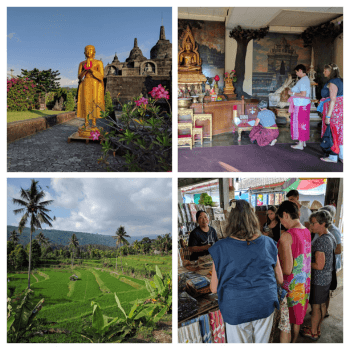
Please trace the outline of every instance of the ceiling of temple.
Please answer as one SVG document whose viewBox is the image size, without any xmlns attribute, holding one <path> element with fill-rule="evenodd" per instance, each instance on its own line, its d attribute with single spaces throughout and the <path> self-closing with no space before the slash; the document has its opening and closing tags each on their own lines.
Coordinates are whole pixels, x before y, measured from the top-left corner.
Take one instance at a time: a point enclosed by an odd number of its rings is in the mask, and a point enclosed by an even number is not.
<svg viewBox="0 0 350 350">
<path fill-rule="evenodd" d="M 233 8 L 213 7 L 208 8 L 200 7 L 199 8 L 193 7 L 178 7 L 178 15 L 180 19 L 195 19 L 200 20 L 223 21 L 226 23 L 226 28 L 230 29 L 239 25 L 245 28 L 260 28 L 266 26 L 270 26 L 270 31 L 289 31 L 295 33 L 304 31 L 306 27 L 315 26 L 334 19 L 343 15 L 343 7 L 307 7 L 303 8 L 293 7 L 231 7 Z"/>
</svg>

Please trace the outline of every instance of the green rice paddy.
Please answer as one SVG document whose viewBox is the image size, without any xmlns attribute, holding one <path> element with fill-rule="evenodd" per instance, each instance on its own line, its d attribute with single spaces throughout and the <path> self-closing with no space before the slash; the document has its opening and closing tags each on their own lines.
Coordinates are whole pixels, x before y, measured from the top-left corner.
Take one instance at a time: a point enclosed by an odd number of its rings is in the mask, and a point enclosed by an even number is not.
<svg viewBox="0 0 350 350">
<path fill-rule="evenodd" d="M 45 318 L 48 323 L 47 328 L 68 331 L 68 334 L 50 334 L 33 336 L 29 342 L 89 342 L 78 334 L 82 327 L 83 320 L 89 320 L 92 313 L 91 300 L 99 303 L 105 315 L 116 317 L 122 315 L 116 303 L 113 293 L 117 293 L 123 307 L 128 314 L 135 300 L 148 298 L 149 294 L 143 280 L 120 274 L 120 268 L 117 274 L 112 271 L 96 267 L 89 267 L 74 266 L 74 270 L 68 269 L 48 268 L 34 270 L 31 276 L 31 287 L 34 291 L 37 299 L 45 298 L 44 305 L 38 317 Z M 171 272 L 171 257 L 165 257 L 150 260 L 149 258 L 125 257 L 123 261 L 123 266 L 131 265 L 142 266 L 146 263 L 153 266 L 158 265 L 163 273 Z M 15 287 L 15 295 L 24 291 L 27 286 L 28 273 L 8 273 L 8 286 Z M 80 278 L 76 281 L 70 281 L 70 277 L 74 273 Z"/>
</svg>

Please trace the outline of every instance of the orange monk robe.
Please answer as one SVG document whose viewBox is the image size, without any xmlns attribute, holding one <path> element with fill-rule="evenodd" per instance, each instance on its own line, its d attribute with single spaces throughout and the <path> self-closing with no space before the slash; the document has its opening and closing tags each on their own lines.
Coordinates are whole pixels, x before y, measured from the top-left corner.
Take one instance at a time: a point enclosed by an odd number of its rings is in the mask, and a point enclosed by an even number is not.
<svg viewBox="0 0 350 350">
<path fill-rule="evenodd" d="M 100 112 L 102 108 L 103 112 L 105 110 L 104 91 L 104 85 L 103 81 L 104 75 L 103 64 L 101 60 L 91 59 L 92 66 L 81 82 L 79 86 L 77 106 L 77 117 L 86 119 L 88 113 L 90 115 L 90 119 L 100 118 Z M 78 76 L 81 73 L 86 63 L 86 60 L 79 64 Z M 98 106 L 97 108 L 96 103 Z"/>
</svg>

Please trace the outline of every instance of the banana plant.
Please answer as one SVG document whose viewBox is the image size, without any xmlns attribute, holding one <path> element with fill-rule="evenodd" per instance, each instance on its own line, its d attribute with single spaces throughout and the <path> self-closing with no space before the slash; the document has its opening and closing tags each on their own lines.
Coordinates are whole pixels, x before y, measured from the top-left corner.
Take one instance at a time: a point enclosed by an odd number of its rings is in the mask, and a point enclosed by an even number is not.
<svg viewBox="0 0 350 350">
<path fill-rule="evenodd" d="M 156 264 L 156 274 L 154 277 L 154 281 L 150 281 L 145 280 L 146 287 L 149 293 L 151 298 L 157 301 L 158 303 L 167 307 L 167 311 L 171 310 L 172 304 L 172 285 L 170 276 L 168 275 L 163 276 L 160 270 Z"/>
<path fill-rule="evenodd" d="M 98 303 L 92 301 L 91 305 L 93 308 L 92 327 L 85 328 L 81 335 L 86 338 L 92 343 L 121 342 L 127 337 L 133 335 L 140 326 L 150 326 L 156 324 L 167 311 L 167 307 L 160 308 L 160 306 L 156 304 L 146 304 L 141 301 L 136 300 L 128 315 L 126 313 L 119 300 L 115 292 L 115 299 L 118 307 L 121 311 L 124 317 L 109 317 L 102 314 L 102 311 Z"/>
<path fill-rule="evenodd" d="M 33 300 L 33 296 L 34 292 L 30 289 L 27 289 L 21 302 L 15 309 L 11 302 L 11 298 L 8 298 L 7 330 L 7 341 L 10 343 L 16 343 L 24 341 L 27 341 L 28 332 L 33 330 L 38 324 L 37 320 L 36 320 L 38 313 L 41 309 L 45 299 L 41 299 L 36 305 Z"/>
</svg>

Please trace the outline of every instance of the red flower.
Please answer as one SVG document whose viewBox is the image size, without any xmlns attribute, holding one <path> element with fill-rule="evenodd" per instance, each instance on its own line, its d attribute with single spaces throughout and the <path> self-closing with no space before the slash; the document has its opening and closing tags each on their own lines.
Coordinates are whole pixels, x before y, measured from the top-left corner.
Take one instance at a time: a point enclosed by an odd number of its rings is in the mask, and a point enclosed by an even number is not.
<svg viewBox="0 0 350 350">
<path fill-rule="evenodd" d="M 220 78 L 217 74 L 214 78 L 214 79 L 217 83 L 220 79 Z"/>
</svg>

